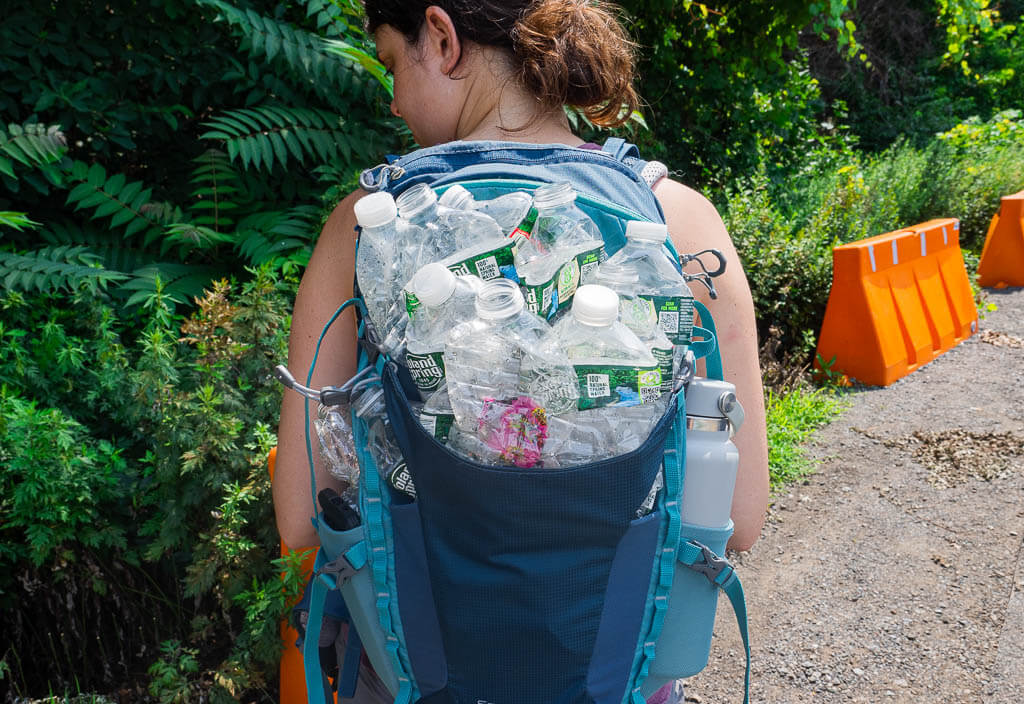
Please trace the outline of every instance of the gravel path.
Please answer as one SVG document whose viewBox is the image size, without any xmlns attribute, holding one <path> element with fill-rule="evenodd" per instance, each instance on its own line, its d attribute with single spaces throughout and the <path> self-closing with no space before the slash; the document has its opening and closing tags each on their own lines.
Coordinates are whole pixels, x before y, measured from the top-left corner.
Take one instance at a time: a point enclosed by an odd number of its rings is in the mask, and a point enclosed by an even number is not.
<svg viewBox="0 0 1024 704">
<path fill-rule="evenodd" d="M 817 473 L 776 498 L 761 538 L 751 552 L 734 556 L 747 594 L 753 650 L 752 703 L 818 702 L 1015 703 L 1024 701 L 1024 352 L 1024 288 L 988 292 L 999 308 L 982 319 L 979 333 L 931 363 L 890 386 L 851 393 L 849 408 L 815 435 L 807 450 L 822 463 Z M 742 701 L 742 648 L 728 601 L 722 598 L 709 667 L 688 682 L 687 701 L 710 703 Z"/>
</svg>

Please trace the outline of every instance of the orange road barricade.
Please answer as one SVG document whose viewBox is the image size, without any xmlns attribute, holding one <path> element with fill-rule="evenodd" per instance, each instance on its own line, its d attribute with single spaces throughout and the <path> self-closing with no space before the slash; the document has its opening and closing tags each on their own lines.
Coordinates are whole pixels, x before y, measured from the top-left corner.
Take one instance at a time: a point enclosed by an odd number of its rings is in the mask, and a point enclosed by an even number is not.
<svg viewBox="0 0 1024 704">
<path fill-rule="evenodd" d="M 297 631 L 291 627 L 287 618 L 280 623 L 280 632 L 283 646 L 279 672 L 280 684 L 280 696 L 279 700 L 281 704 L 303 704 L 308 701 L 305 680 L 304 663 L 301 651 L 295 645 L 298 635 Z M 311 549 L 302 566 L 303 575 L 311 575 L 317 552 Z M 271 479 L 273 479 L 277 447 L 270 451 L 268 458 L 268 469 Z M 282 556 L 290 552 L 290 548 L 282 540 L 280 548 Z"/>
<path fill-rule="evenodd" d="M 989 228 L 978 268 L 978 284 L 985 287 L 1003 288 L 1009 286 L 1024 286 L 1024 190 L 1015 194 L 1002 198 L 1000 210 L 993 218 Z"/>
<path fill-rule="evenodd" d="M 817 349 L 819 369 L 824 364 L 830 370 L 870 385 L 885 386 L 915 370 L 970 336 L 977 330 L 977 313 L 959 245 L 959 221 L 954 218 L 929 221 L 912 227 L 836 247 L 833 251 L 833 281 Z"/>
</svg>

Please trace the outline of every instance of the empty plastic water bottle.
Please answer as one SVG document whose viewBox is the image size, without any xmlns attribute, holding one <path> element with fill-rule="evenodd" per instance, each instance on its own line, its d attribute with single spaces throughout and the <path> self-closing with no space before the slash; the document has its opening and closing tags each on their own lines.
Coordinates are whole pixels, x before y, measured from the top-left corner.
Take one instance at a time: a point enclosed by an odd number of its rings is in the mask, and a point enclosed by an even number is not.
<svg viewBox="0 0 1024 704">
<path fill-rule="evenodd" d="M 427 184 L 418 184 L 400 195 L 397 201 L 400 216 L 426 229 L 434 248 L 433 255 L 423 263 L 440 260 L 448 268 L 458 275 L 472 274 L 485 281 L 503 277 L 516 279 L 514 259 L 514 243 L 507 238 L 493 218 L 480 212 L 469 210 L 457 210 L 438 204 L 437 194 Z"/>
<path fill-rule="evenodd" d="M 415 490 L 408 472 L 405 461 L 398 446 L 386 412 L 383 389 L 379 386 L 367 389 L 357 398 L 353 405 L 354 414 L 366 423 L 368 428 L 367 447 L 376 465 L 378 474 L 382 477 L 395 489 L 410 496 L 415 496 Z"/>
<path fill-rule="evenodd" d="M 370 319 L 380 341 L 384 340 L 403 324 L 403 312 L 399 303 L 402 287 L 419 267 L 424 256 L 422 248 L 426 235 L 421 229 L 397 217 L 396 203 L 389 193 L 380 192 L 365 196 L 355 203 L 354 212 L 361 229 L 356 264 L 356 278 L 366 304 Z"/>
<path fill-rule="evenodd" d="M 626 245 L 608 259 L 609 263 L 631 269 L 637 273 L 639 282 L 636 294 L 652 302 L 659 325 L 674 345 L 675 366 L 678 370 L 682 359 L 691 342 L 694 312 L 694 297 L 682 274 L 674 265 L 672 255 L 665 246 L 668 236 L 667 226 L 659 223 L 632 221 L 626 225 Z"/>
<path fill-rule="evenodd" d="M 445 367 L 443 357 L 445 338 L 456 325 L 473 317 L 475 313 L 475 298 L 483 283 L 477 277 L 470 275 L 457 277 L 442 264 L 435 262 L 422 267 L 413 277 L 408 287 L 420 305 L 410 314 L 410 321 L 406 329 L 406 364 L 414 381 L 424 396 L 437 390 L 443 384 Z"/>
<path fill-rule="evenodd" d="M 495 220 L 506 236 L 511 236 L 527 218 L 531 210 L 533 199 L 529 192 L 517 191 L 488 200 L 478 200 L 463 186 L 456 184 L 449 187 L 439 199 L 441 205 L 458 210 L 473 210 L 486 214 Z M 528 228 L 533 229 L 531 223 Z"/>
<path fill-rule="evenodd" d="M 649 299 L 638 296 L 639 276 L 635 268 L 610 260 L 600 265 L 594 279 L 594 283 L 608 287 L 619 295 L 619 321 L 628 327 L 650 350 L 657 361 L 662 374 L 662 394 L 672 392 L 676 370 L 673 355 L 673 344 L 660 328 L 653 303 Z"/>
<path fill-rule="evenodd" d="M 539 419 L 543 415 L 560 413 L 574 409 L 578 394 L 571 366 L 564 354 L 555 349 L 542 354 L 539 343 L 551 330 L 546 323 L 527 309 L 521 291 L 512 281 L 499 280 L 485 284 L 477 295 L 474 318 L 455 327 L 446 339 L 444 358 L 449 397 L 456 423 L 461 431 L 478 433 L 485 429 L 480 424 L 495 423 L 494 432 L 505 432 L 504 423 L 512 423 L 517 413 Z M 524 444 L 535 444 L 536 438 L 523 438 Z"/>
<path fill-rule="evenodd" d="M 533 201 L 537 216 L 531 230 L 518 237 L 518 247 L 515 260 L 517 271 L 529 309 L 549 320 L 561 309 L 567 308 L 578 286 L 589 282 L 599 263 L 605 259 L 603 240 L 595 223 L 575 204 L 576 192 L 568 182 L 542 186 L 535 191 Z"/>
<path fill-rule="evenodd" d="M 448 443 L 454 424 L 454 416 L 448 394 L 447 384 L 442 383 L 426 400 L 419 412 L 418 419 L 426 431 L 441 443 Z"/>
</svg>

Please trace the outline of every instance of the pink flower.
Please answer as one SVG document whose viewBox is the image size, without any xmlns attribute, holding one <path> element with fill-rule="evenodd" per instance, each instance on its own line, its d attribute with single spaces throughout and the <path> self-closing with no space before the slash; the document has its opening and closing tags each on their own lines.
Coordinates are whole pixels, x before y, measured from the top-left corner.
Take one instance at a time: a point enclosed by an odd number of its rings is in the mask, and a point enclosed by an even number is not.
<svg viewBox="0 0 1024 704">
<path fill-rule="evenodd" d="M 498 453 L 500 459 L 518 467 L 529 468 L 539 464 L 544 442 L 547 437 L 547 419 L 545 409 L 526 396 L 521 396 L 508 403 L 485 398 L 483 410 L 478 420 L 478 435 L 486 446 Z"/>
</svg>

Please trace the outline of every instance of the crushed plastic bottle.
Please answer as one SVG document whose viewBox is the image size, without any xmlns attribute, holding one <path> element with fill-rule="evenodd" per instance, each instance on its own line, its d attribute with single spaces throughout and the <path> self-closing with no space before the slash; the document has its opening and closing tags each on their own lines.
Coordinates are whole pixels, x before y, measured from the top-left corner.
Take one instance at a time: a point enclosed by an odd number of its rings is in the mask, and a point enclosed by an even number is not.
<svg viewBox="0 0 1024 704">
<path fill-rule="evenodd" d="M 401 329 L 404 325 L 404 314 L 400 305 L 402 287 L 423 262 L 425 234 L 420 228 L 397 217 L 396 203 L 389 193 L 380 192 L 364 196 L 354 204 L 354 213 L 361 228 L 356 263 L 356 278 L 368 311 L 371 322 L 380 341 L 391 339 L 391 347 L 401 339 Z"/>
<path fill-rule="evenodd" d="M 447 443 L 452 432 L 454 423 L 454 416 L 448 394 L 446 383 L 442 383 L 426 400 L 418 414 L 418 419 L 420 423 L 427 432 L 441 443 Z"/>
<path fill-rule="evenodd" d="M 662 373 L 662 394 L 671 393 L 676 372 L 672 343 L 660 327 L 654 305 L 649 299 L 636 295 L 639 285 L 639 275 L 635 268 L 610 260 L 600 265 L 594 278 L 594 283 L 608 287 L 619 295 L 619 321 L 628 327 L 650 350 L 657 361 Z"/>
<path fill-rule="evenodd" d="M 474 275 L 485 281 L 504 277 L 516 279 L 514 256 L 516 244 L 505 236 L 494 219 L 482 213 L 470 210 L 457 210 L 438 204 L 437 194 L 427 184 L 418 184 L 400 195 L 397 201 L 399 213 L 405 218 L 428 231 L 427 237 L 433 244 L 432 256 L 423 262 L 440 261 L 457 275 Z"/>
<path fill-rule="evenodd" d="M 404 459 L 399 448 L 386 412 L 383 389 L 377 385 L 364 391 L 353 404 L 353 412 L 366 423 L 368 429 L 367 447 L 376 465 L 378 474 L 395 489 L 411 497 L 415 497 L 415 490 Z"/>
<path fill-rule="evenodd" d="M 482 286 L 480 279 L 471 275 L 457 277 L 442 264 L 435 262 L 422 267 L 413 277 L 408 287 L 419 304 L 410 315 L 410 321 L 406 330 L 406 364 L 415 383 L 424 396 L 434 392 L 444 383 L 445 369 L 443 356 L 445 339 L 449 331 L 458 324 L 475 316 L 475 297 Z"/>
<path fill-rule="evenodd" d="M 565 355 L 556 349 L 542 350 L 540 344 L 550 331 L 550 327 L 526 308 L 522 293 L 514 282 L 498 279 L 484 285 L 476 297 L 474 318 L 455 327 L 446 338 L 444 357 L 449 398 L 459 431 L 474 434 L 486 445 L 498 448 L 498 454 L 518 466 L 531 466 L 539 460 L 539 450 L 547 416 L 573 410 L 578 396 L 571 365 Z M 518 422 L 523 432 L 516 436 L 513 432 Z"/>
<path fill-rule="evenodd" d="M 351 408 L 348 404 L 325 405 L 318 404 L 314 425 L 319 442 L 320 456 L 328 473 L 352 488 L 357 485 L 360 473 L 354 443 L 350 418 Z"/>
<path fill-rule="evenodd" d="M 542 186 L 536 190 L 533 197 L 536 219 L 530 228 L 529 218 L 521 224 L 515 260 L 516 268 L 528 307 L 532 311 L 551 321 L 560 310 L 567 309 L 578 286 L 588 283 L 600 263 L 606 258 L 603 239 L 595 223 L 575 204 L 576 192 L 568 182 Z"/>
<path fill-rule="evenodd" d="M 626 245 L 607 260 L 610 264 L 630 268 L 638 274 L 639 283 L 635 294 L 649 301 L 653 305 L 659 326 L 674 345 L 674 365 L 677 370 L 691 342 L 694 313 L 694 296 L 683 276 L 675 266 L 670 252 L 665 246 L 668 236 L 667 226 L 659 223 L 632 221 L 626 227 Z"/>
<path fill-rule="evenodd" d="M 553 347 L 565 353 L 572 363 L 579 391 L 578 414 L 563 418 L 577 427 L 607 427 L 611 431 L 603 435 L 591 453 L 593 459 L 621 454 L 636 448 L 645 439 L 664 411 L 661 372 L 657 362 L 646 345 L 622 323 L 618 322 L 619 302 L 617 294 L 606 286 L 586 285 L 576 290 L 571 313 L 556 324 L 541 346 L 545 354 Z M 556 454 L 558 448 L 554 443 L 545 454 L 545 465 L 549 454 L 553 463 L 561 466 L 565 460 Z"/>
<path fill-rule="evenodd" d="M 456 184 L 449 187 L 439 199 L 439 204 L 453 209 L 476 211 L 483 213 L 493 218 L 506 236 L 512 236 L 531 212 L 533 197 L 525 191 L 516 191 L 488 200 L 478 200 L 463 186 Z"/>
</svg>

